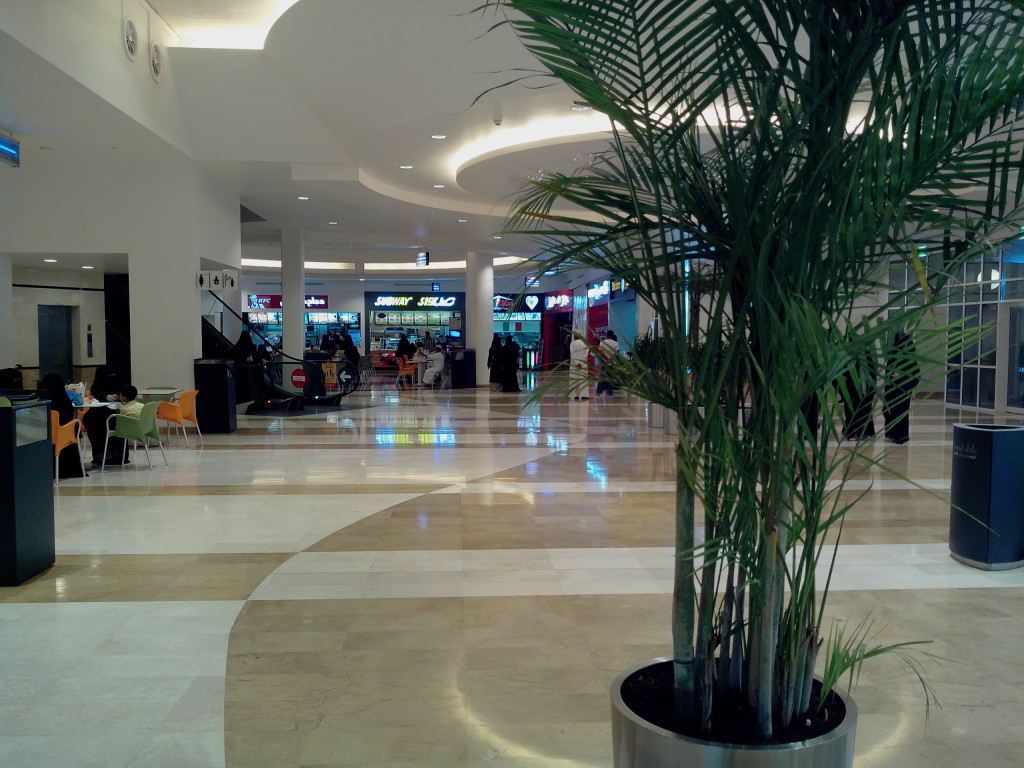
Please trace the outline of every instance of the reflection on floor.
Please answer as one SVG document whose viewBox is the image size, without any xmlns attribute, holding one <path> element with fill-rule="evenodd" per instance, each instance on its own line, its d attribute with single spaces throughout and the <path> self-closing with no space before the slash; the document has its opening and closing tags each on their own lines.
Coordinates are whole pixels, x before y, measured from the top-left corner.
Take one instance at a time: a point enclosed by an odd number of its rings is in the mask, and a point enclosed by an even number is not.
<svg viewBox="0 0 1024 768">
<path fill-rule="evenodd" d="M 4 768 L 360 766 L 366 768 L 601 768 L 611 765 L 606 686 L 623 666 L 666 653 L 673 469 L 672 437 L 646 423 L 644 406 L 618 398 L 525 406 L 521 397 L 481 391 L 431 392 L 358 392 L 337 412 L 241 417 L 233 435 L 207 435 L 205 447 L 172 442 L 168 467 L 134 466 L 61 483 L 57 491 L 58 565 L 24 586 L 0 590 L 0 760 Z M 952 562 L 947 545 L 951 424 L 982 420 L 926 401 L 915 406 L 909 445 L 874 447 L 880 459 L 915 482 L 898 481 L 872 469 L 856 489 L 868 489 L 848 519 L 829 610 L 836 617 L 871 615 L 881 641 L 935 639 L 928 650 L 951 661 L 925 665 L 941 707 L 926 720 L 918 683 L 891 658 L 869 664 L 858 687 L 857 768 L 1021 766 L 1024 658 L 1018 639 L 1024 613 L 1024 571 L 982 572 Z"/>
</svg>

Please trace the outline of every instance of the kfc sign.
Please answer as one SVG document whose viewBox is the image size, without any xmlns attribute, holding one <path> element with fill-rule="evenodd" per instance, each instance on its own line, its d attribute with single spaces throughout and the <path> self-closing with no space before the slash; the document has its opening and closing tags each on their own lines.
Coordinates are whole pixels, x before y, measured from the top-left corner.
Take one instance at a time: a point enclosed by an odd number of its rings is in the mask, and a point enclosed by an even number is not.
<svg viewBox="0 0 1024 768">
<path fill-rule="evenodd" d="M 281 309 L 283 305 L 282 295 L 266 295 L 248 294 L 248 309 L 255 310 Z M 328 296 L 318 295 L 308 295 L 304 297 L 304 304 L 307 309 L 326 309 L 328 306 Z"/>
</svg>

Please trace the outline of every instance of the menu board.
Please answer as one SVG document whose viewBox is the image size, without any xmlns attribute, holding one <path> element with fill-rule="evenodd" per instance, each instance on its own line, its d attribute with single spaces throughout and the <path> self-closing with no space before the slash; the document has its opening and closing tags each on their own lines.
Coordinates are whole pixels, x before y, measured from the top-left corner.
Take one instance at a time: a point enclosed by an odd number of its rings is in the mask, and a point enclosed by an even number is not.
<svg viewBox="0 0 1024 768">
<path fill-rule="evenodd" d="M 434 326 L 439 326 L 444 324 L 442 321 L 442 314 L 438 312 L 428 312 L 427 315 L 427 325 Z"/>
<path fill-rule="evenodd" d="M 415 319 L 416 313 L 408 312 L 402 312 L 401 315 L 401 324 L 407 326 L 415 324 Z"/>
<path fill-rule="evenodd" d="M 311 312 L 307 314 L 307 322 L 317 324 L 332 324 L 338 322 L 338 314 L 331 312 Z"/>
<path fill-rule="evenodd" d="M 359 312 L 342 312 L 337 314 L 338 316 L 338 322 L 348 324 L 355 324 L 359 323 Z"/>
<path fill-rule="evenodd" d="M 398 312 L 388 312 L 387 315 L 387 324 L 390 326 L 395 326 L 402 325 L 402 313 Z"/>
<path fill-rule="evenodd" d="M 428 313 L 424 312 L 415 312 L 414 315 L 414 324 L 418 326 L 422 326 L 428 324 Z"/>
</svg>

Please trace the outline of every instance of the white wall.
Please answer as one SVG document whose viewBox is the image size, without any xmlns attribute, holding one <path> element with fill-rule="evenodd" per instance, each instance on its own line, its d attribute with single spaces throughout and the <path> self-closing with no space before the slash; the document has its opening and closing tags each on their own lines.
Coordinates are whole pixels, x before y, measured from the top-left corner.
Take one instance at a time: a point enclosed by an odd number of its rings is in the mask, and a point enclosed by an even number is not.
<svg viewBox="0 0 1024 768">
<path fill-rule="evenodd" d="M 14 302 L 12 284 L 12 265 L 11 258 L 8 254 L 0 253 L 0 368 L 12 367 L 17 363 L 16 348 L 17 334 L 13 332 L 14 327 Z"/>
<path fill-rule="evenodd" d="M 211 181 L 196 165 L 170 148 L 140 157 L 120 159 L 99 151 L 95 157 L 67 158 L 56 152 L 38 155 L 30 168 L 23 165 L 13 184 L 0 185 L 0 208 L 5 214 L 4 248 L 12 253 L 119 253 L 128 255 L 131 299 L 132 353 L 133 380 L 139 385 L 162 384 L 192 387 L 192 361 L 201 354 L 199 293 L 194 284 L 201 257 L 236 266 L 240 261 L 238 198 Z"/>
<path fill-rule="evenodd" d="M 38 366 L 38 306 L 43 305 L 72 306 L 72 362 L 75 367 L 92 367 L 105 361 L 104 305 L 103 276 L 92 272 L 73 272 L 61 270 L 14 268 L 13 273 L 13 299 L 14 326 L 19 332 L 10 335 L 15 339 L 15 362 L 28 368 Z M 91 324 L 93 334 L 93 356 L 88 355 L 87 328 Z"/>
</svg>

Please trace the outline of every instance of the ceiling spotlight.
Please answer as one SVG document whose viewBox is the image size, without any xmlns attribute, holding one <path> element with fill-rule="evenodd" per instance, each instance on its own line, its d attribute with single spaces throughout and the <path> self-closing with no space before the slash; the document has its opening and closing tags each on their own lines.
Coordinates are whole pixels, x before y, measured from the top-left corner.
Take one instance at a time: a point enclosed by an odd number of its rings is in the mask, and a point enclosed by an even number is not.
<svg viewBox="0 0 1024 768">
<path fill-rule="evenodd" d="M 447 136 L 443 134 L 433 134 L 432 136 L 431 134 L 431 139 L 438 140 L 442 140 L 447 138 Z"/>
<path fill-rule="evenodd" d="M 93 269 L 95 267 L 88 265 L 84 265 L 83 264 L 82 269 L 89 270 Z"/>
<path fill-rule="evenodd" d="M 493 235 L 493 239 L 497 240 L 501 240 L 503 236 L 499 235 L 495 235 L 494 237 Z"/>
<path fill-rule="evenodd" d="M 445 185 L 441 184 L 436 184 L 432 186 L 436 189 L 444 189 L 445 187 Z"/>
<path fill-rule="evenodd" d="M 328 224 L 331 225 L 336 225 L 339 223 L 336 221 L 329 221 Z"/>
<path fill-rule="evenodd" d="M 307 196 L 298 196 L 298 199 L 301 200 L 309 200 L 309 197 Z"/>
<path fill-rule="evenodd" d="M 58 260 L 54 259 L 47 258 L 42 260 L 46 263 L 57 263 L 57 261 Z"/>
<path fill-rule="evenodd" d="M 400 169 L 407 170 L 413 169 L 415 167 L 412 165 L 399 165 Z"/>
<path fill-rule="evenodd" d="M 570 109 L 573 111 L 587 111 L 591 109 L 590 105 L 584 102 L 574 101 Z"/>
</svg>

